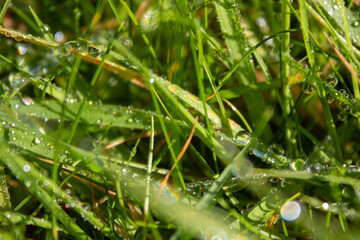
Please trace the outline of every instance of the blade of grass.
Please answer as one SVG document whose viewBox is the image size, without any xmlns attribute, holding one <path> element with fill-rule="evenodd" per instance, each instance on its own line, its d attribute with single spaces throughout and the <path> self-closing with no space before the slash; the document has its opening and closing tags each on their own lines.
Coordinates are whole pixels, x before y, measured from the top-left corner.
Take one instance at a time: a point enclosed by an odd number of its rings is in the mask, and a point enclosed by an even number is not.
<svg viewBox="0 0 360 240">
<path fill-rule="evenodd" d="M 56 186 L 52 181 L 44 177 L 40 177 L 41 175 L 39 171 L 31 164 L 27 162 L 21 157 L 17 155 L 12 154 L 6 150 L 6 146 L 3 141 L 0 147 L 0 152 L 1 160 L 10 170 L 17 178 L 20 181 L 25 185 L 28 186 L 29 191 L 41 201 L 47 209 L 49 209 L 52 213 L 64 226 L 72 235 L 79 239 L 90 239 L 72 220 L 60 207 L 60 206 L 54 203 L 50 195 L 36 182 L 40 180 L 41 184 L 45 184 L 46 187 L 57 192 L 57 196 L 61 198 L 69 204 L 73 203 L 73 199 Z M 83 210 L 80 204 L 75 204 L 74 210 L 82 212 Z M 97 220 L 92 223 L 96 223 L 95 227 L 96 226 L 101 229 L 104 227 L 102 223 Z M 85 213 L 89 218 L 90 221 L 96 218 L 92 215 Z M 22 170 L 25 168 L 30 170 Z M 108 231 L 106 228 L 103 230 Z"/>
<path fill-rule="evenodd" d="M 329 106 L 327 102 L 326 93 L 323 87 L 323 83 L 318 75 L 318 73 L 314 73 L 313 76 L 317 87 L 317 91 L 320 98 L 321 104 L 323 109 L 326 122 L 328 127 L 329 133 L 332 139 L 332 143 L 336 151 L 336 155 L 338 159 L 334 164 L 338 167 L 338 170 L 342 173 L 344 173 L 344 170 L 342 166 L 343 158 L 342 151 L 337 135 L 334 122 L 332 116 Z M 306 50 L 309 61 L 311 67 L 311 71 L 316 71 L 315 68 L 316 68 L 315 61 L 313 54 L 312 47 L 310 46 L 309 35 L 307 12 L 305 2 L 304 0 L 299 0 L 300 12 L 300 17 L 304 40 Z"/>
<path fill-rule="evenodd" d="M 148 38 L 141 28 L 135 16 L 131 10 L 125 2 L 126 1 L 120 0 L 119 1 L 124 8 L 134 24 L 141 33 L 141 35 L 146 45 L 147 45 L 152 56 L 155 60 L 156 61 L 158 61 L 157 58 L 155 51 Z M 113 0 L 110 0 L 108 1 L 111 7 L 119 22 L 119 24 L 121 23 L 121 19 L 119 17 L 117 13 L 117 10 L 114 5 Z"/>
<path fill-rule="evenodd" d="M 8 10 L 9 6 L 11 2 L 11 0 L 6 0 L 4 4 L 0 13 L 0 24 L 3 25 L 3 20 L 7 10 Z"/>
<path fill-rule="evenodd" d="M 246 57 L 246 48 L 248 45 L 243 34 L 243 30 L 240 22 L 239 9 L 237 8 L 237 4 L 229 0 L 219 0 L 214 2 L 217 14 L 219 18 L 221 29 L 225 39 L 225 42 L 229 50 L 231 64 L 244 58 L 243 63 L 239 66 L 239 70 L 235 71 L 236 77 L 241 85 L 244 85 L 256 82 L 256 77 L 254 67 L 250 61 L 250 59 Z M 262 96 L 257 93 L 250 93 L 245 95 L 246 104 L 250 118 L 256 126 L 259 122 L 265 106 Z M 272 136 L 271 129 L 268 127 L 265 132 L 264 137 L 269 139 Z M 218 87 L 218 90 L 225 82 L 221 81 Z"/>
<path fill-rule="evenodd" d="M 195 37 L 196 39 L 192 39 L 192 49 L 196 72 L 198 83 L 198 87 L 199 91 L 200 99 L 202 102 L 204 114 L 208 131 L 208 137 L 210 144 L 210 148 L 212 152 L 212 155 L 215 167 L 215 171 L 218 176 L 219 172 L 219 168 L 216 155 L 213 144 L 213 141 L 214 131 L 210 123 L 208 112 L 205 99 L 205 93 L 204 95 L 205 90 L 204 85 L 204 64 L 203 45 L 201 36 L 199 32 L 195 32 Z M 195 47 L 193 42 L 197 40 L 198 57 L 197 55 L 196 57 L 196 52 Z M 224 123 L 228 130 L 230 130 L 229 122 Z M 229 135 L 232 135 L 231 131 Z"/>
<path fill-rule="evenodd" d="M 11 210 L 11 206 L 10 197 L 6 180 L 5 170 L 4 169 L 4 165 L 2 164 L 0 164 L 0 210 L 3 211 L 9 211 Z"/>
<path fill-rule="evenodd" d="M 289 115 L 292 103 L 292 96 L 288 82 L 288 80 L 290 73 L 290 69 L 287 61 L 282 61 L 281 55 L 290 55 L 290 32 L 289 32 L 282 35 L 281 38 L 280 56 L 281 66 L 280 64 L 281 69 L 282 89 L 284 110 L 284 115 L 287 120 L 286 115 Z M 290 29 L 290 8 L 286 1 L 281 1 L 281 30 L 286 31 Z M 289 123 L 287 123 L 285 128 L 286 143 L 287 151 L 289 155 L 293 155 L 295 144 L 291 139 L 292 138 L 291 127 Z"/>
</svg>

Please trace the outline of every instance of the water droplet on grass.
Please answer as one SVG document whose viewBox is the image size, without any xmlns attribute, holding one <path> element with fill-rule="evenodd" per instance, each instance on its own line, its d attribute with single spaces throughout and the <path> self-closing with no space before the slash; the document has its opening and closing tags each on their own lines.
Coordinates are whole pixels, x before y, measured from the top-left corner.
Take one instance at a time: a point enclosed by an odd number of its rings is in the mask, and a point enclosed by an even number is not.
<svg viewBox="0 0 360 240">
<path fill-rule="evenodd" d="M 59 31 L 54 34 L 54 39 L 58 42 L 62 42 L 64 39 L 64 33 L 61 31 Z"/>
<path fill-rule="evenodd" d="M 346 121 L 348 117 L 347 113 L 343 111 L 342 111 L 338 113 L 338 119 L 341 121 Z"/>
<path fill-rule="evenodd" d="M 32 184 L 32 182 L 30 181 L 25 181 L 24 183 L 27 188 L 30 188 Z"/>
<path fill-rule="evenodd" d="M 131 39 L 127 38 L 123 38 L 122 41 L 123 45 L 129 49 L 132 47 L 132 43 Z"/>
<path fill-rule="evenodd" d="M 322 208 L 326 211 L 328 210 L 330 206 L 329 205 L 327 202 L 325 202 L 322 204 Z"/>
<path fill-rule="evenodd" d="M 23 171 L 25 172 L 29 172 L 30 170 L 30 166 L 27 164 L 26 163 L 23 167 Z"/>
<path fill-rule="evenodd" d="M 137 150 L 136 146 L 135 148 L 134 146 L 130 152 L 130 156 L 133 157 L 136 155 Z"/>
<path fill-rule="evenodd" d="M 345 98 L 349 98 L 349 95 L 345 89 L 340 89 L 339 91 Z"/>
<path fill-rule="evenodd" d="M 48 25 L 45 24 L 44 23 L 40 29 L 43 33 L 45 33 L 49 32 L 50 28 Z"/>
<path fill-rule="evenodd" d="M 327 92 L 326 96 L 328 103 L 330 103 L 334 102 L 334 98 L 328 93 Z"/>
<path fill-rule="evenodd" d="M 261 17 L 259 17 L 256 19 L 256 23 L 258 27 L 262 28 L 266 26 L 266 22 L 265 18 Z"/>
<path fill-rule="evenodd" d="M 349 110 L 350 106 L 343 102 L 340 102 L 339 107 L 342 111 L 346 111 Z"/>
<path fill-rule="evenodd" d="M 100 49 L 97 48 L 93 45 L 88 45 L 87 51 L 90 56 L 90 57 L 95 58 L 102 57 L 103 53 Z"/>
<path fill-rule="evenodd" d="M 248 144 L 250 140 L 250 134 L 247 132 L 243 130 L 242 130 L 238 132 L 233 139 L 235 141 L 239 144 L 243 146 Z"/>
<path fill-rule="evenodd" d="M 294 201 L 291 201 L 287 202 L 281 207 L 280 214 L 282 218 L 286 221 L 294 221 L 300 216 L 301 212 L 301 206 L 298 202 Z"/>
<path fill-rule="evenodd" d="M 259 140 L 255 143 L 255 147 L 254 145 L 250 150 L 251 150 L 253 155 L 262 159 L 265 159 L 267 156 L 267 150 L 266 145 Z"/>
<path fill-rule="evenodd" d="M 306 94 L 311 94 L 315 92 L 316 90 L 316 86 L 313 84 L 307 81 L 308 82 L 304 82 L 302 86 L 302 91 Z"/>
<path fill-rule="evenodd" d="M 351 26 L 354 27 L 359 27 L 360 25 L 360 20 L 355 20 L 357 21 L 352 22 Z"/>
<path fill-rule="evenodd" d="M 28 52 L 28 48 L 24 45 L 19 45 L 18 47 L 18 51 L 19 55 L 24 55 Z"/>
<path fill-rule="evenodd" d="M 297 159 L 293 161 L 290 166 L 291 166 L 292 169 L 296 171 L 304 170 L 305 168 L 305 164 L 304 160 L 300 159 Z"/>
<path fill-rule="evenodd" d="M 326 79 L 327 84 L 331 87 L 335 87 L 338 83 L 338 79 L 335 74 L 330 74 L 332 75 L 329 75 Z"/>
<path fill-rule="evenodd" d="M 321 164 L 317 163 L 313 164 L 312 164 L 308 166 L 307 171 L 313 173 L 320 173 L 322 169 L 322 168 Z"/>
<path fill-rule="evenodd" d="M 284 154 L 284 148 L 279 144 L 273 144 L 269 146 L 268 151 L 269 151 L 277 155 L 283 156 Z"/>
<path fill-rule="evenodd" d="M 35 137 L 32 143 L 35 145 L 39 145 L 41 143 L 41 139 L 37 137 Z"/>
</svg>

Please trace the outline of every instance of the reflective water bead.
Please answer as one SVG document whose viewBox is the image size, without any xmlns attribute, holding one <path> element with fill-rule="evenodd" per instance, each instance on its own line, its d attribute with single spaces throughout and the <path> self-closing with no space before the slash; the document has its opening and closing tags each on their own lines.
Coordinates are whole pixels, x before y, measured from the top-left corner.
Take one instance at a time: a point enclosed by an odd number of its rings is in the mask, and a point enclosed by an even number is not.
<svg viewBox="0 0 360 240">
<path fill-rule="evenodd" d="M 349 110 L 350 107 L 348 107 L 350 106 L 343 102 L 340 102 L 339 107 L 342 111 L 346 111 Z"/>
<path fill-rule="evenodd" d="M 338 83 L 338 79 L 335 74 L 330 74 L 332 75 L 329 75 L 326 79 L 327 84 L 332 87 L 335 87 Z"/>
<path fill-rule="evenodd" d="M 248 144 L 250 140 L 250 134 L 247 132 L 243 130 L 239 131 L 234 137 L 233 140 L 237 142 L 239 144 L 243 146 Z"/>
<path fill-rule="evenodd" d="M 242 179 L 252 177 L 254 173 L 254 170 L 253 163 L 249 160 L 245 158 L 243 159 L 235 160 L 234 159 L 232 172 L 235 179 Z"/>
<path fill-rule="evenodd" d="M 30 166 L 27 164 L 26 163 L 23 167 L 23 171 L 25 172 L 29 172 L 30 170 Z"/>
<path fill-rule="evenodd" d="M 328 210 L 330 206 L 329 205 L 327 202 L 325 202 L 322 204 L 322 208 L 326 211 Z"/>
<path fill-rule="evenodd" d="M 133 157 L 136 155 L 137 149 L 136 147 L 133 147 L 130 152 L 130 156 Z"/>
<path fill-rule="evenodd" d="M 357 106 L 354 104 L 357 104 L 357 102 L 355 98 L 353 98 L 352 100 L 351 98 L 351 102 L 352 108 L 351 106 L 350 111 L 352 114 L 356 114 L 358 110 Z"/>
<path fill-rule="evenodd" d="M 35 145 L 37 145 L 41 143 L 41 139 L 37 137 L 35 137 L 32 143 Z"/>
<path fill-rule="evenodd" d="M 58 42 L 62 42 L 64 39 L 64 33 L 61 31 L 59 31 L 54 34 L 54 39 Z"/>
<path fill-rule="evenodd" d="M 342 111 L 338 113 L 338 119 L 341 121 L 346 121 L 348 117 L 347 113 L 343 111 Z"/>
<path fill-rule="evenodd" d="M 340 89 L 339 91 L 344 97 L 349 98 L 349 95 L 345 89 Z"/>
<path fill-rule="evenodd" d="M 352 22 L 351 26 L 352 24 L 352 27 L 359 27 L 360 25 L 360 20 L 355 20 L 357 21 Z"/>
<path fill-rule="evenodd" d="M 26 54 L 28 50 L 26 46 L 24 45 L 19 45 L 18 47 L 18 51 L 19 55 L 25 55 Z"/>
<path fill-rule="evenodd" d="M 304 82 L 302 86 L 302 91 L 306 94 L 311 94 L 315 92 L 316 90 L 316 86 L 313 84 L 307 81 L 308 82 Z"/>
<path fill-rule="evenodd" d="M 272 152 L 277 155 L 283 156 L 284 154 L 284 148 L 279 144 L 273 144 L 269 146 L 268 151 Z"/>
<path fill-rule="evenodd" d="M 249 150 L 251 150 L 253 155 L 262 159 L 266 159 L 267 155 L 267 150 L 266 145 L 258 140 L 255 145 L 256 146 L 254 146 Z"/>
<path fill-rule="evenodd" d="M 91 56 L 89 57 L 96 58 L 100 57 L 104 54 L 103 53 L 100 49 L 97 48 L 93 45 L 88 45 L 88 50 L 87 48 L 88 54 Z"/>
<path fill-rule="evenodd" d="M 132 43 L 131 39 L 127 38 L 124 38 L 122 41 L 124 46 L 128 48 L 131 48 L 132 44 Z"/>
<path fill-rule="evenodd" d="M 256 23 L 258 27 L 262 28 L 266 26 L 266 22 L 265 18 L 261 17 L 259 17 L 256 19 Z"/>
<path fill-rule="evenodd" d="M 312 164 L 308 166 L 307 171 L 313 173 L 320 173 L 322 169 L 322 165 L 318 163 L 314 163 L 316 164 Z"/>
<path fill-rule="evenodd" d="M 334 102 L 334 98 L 328 93 L 327 92 L 326 96 L 328 103 L 330 103 Z"/>
<path fill-rule="evenodd" d="M 301 212 L 301 206 L 298 202 L 294 201 L 291 201 L 287 202 L 281 207 L 280 212 L 281 217 L 286 221 L 294 221 L 300 216 Z"/>
<path fill-rule="evenodd" d="M 293 161 L 290 165 L 291 168 L 296 171 L 300 171 L 305 169 L 305 163 L 303 159 L 297 159 Z"/>
<path fill-rule="evenodd" d="M 45 24 L 44 23 L 40 29 L 42 32 L 49 32 L 50 28 L 48 25 Z"/>
</svg>

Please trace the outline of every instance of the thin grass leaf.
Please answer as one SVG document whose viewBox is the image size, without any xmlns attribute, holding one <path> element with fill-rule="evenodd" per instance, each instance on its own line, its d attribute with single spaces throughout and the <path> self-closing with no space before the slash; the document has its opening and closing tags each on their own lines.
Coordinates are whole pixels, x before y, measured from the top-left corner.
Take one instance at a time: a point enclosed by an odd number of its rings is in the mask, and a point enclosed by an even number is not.
<svg viewBox="0 0 360 240">
<path fill-rule="evenodd" d="M 64 199 L 69 204 L 73 203 L 73 199 L 56 186 L 52 181 L 44 177 L 40 177 L 40 172 L 32 164 L 28 163 L 21 157 L 13 154 L 9 154 L 10 148 L 6 149 L 6 145 L 1 144 L 0 151 L 1 156 L 1 160 L 13 173 L 17 178 L 20 181 L 25 185 L 28 186 L 29 191 L 41 201 L 57 218 L 64 226 L 65 229 L 74 236 L 80 239 L 90 239 L 72 220 L 60 207 L 60 206 L 53 202 L 49 194 L 44 190 L 42 186 L 45 186 L 52 191 L 53 189 L 58 193 L 57 196 Z M 75 205 L 75 209 L 79 211 L 83 211 L 80 205 Z M 102 228 L 103 226 L 100 222 L 98 227 Z"/>
</svg>

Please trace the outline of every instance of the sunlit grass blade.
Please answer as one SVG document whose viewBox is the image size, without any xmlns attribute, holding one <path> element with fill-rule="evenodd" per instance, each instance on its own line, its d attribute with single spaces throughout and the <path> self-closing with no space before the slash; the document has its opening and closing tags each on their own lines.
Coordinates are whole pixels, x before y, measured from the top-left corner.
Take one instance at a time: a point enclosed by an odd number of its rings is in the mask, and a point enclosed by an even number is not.
<svg viewBox="0 0 360 240">
<path fill-rule="evenodd" d="M 94 217 L 93 213 L 84 212 L 82 208 L 80 203 L 75 204 L 73 203 L 73 199 L 54 184 L 51 180 L 44 177 L 40 177 L 40 172 L 36 169 L 34 165 L 26 162 L 22 157 L 16 155 L 10 154 L 6 149 L 6 147 L 3 143 L 0 148 L 1 160 L 13 173 L 17 178 L 21 182 L 28 187 L 29 191 L 41 201 L 44 205 L 64 226 L 70 233 L 80 239 L 90 239 L 71 219 L 60 207 L 60 206 L 53 202 L 51 196 L 42 188 L 45 187 L 51 191 L 56 193 L 57 197 L 61 198 L 69 204 L 74 204 L 74 209 L 80 213 L 83 212 L 88 217 L 89 221 L 95 221 L 92 223 L 100 229 L 104 227 L 102 223 Z M 111 232 L 105 228 L 104 231 Z"/>
</svg>

